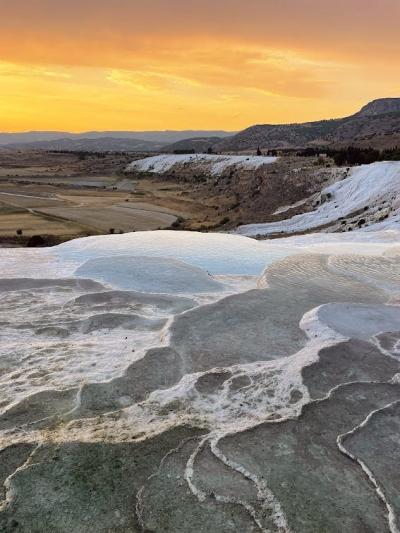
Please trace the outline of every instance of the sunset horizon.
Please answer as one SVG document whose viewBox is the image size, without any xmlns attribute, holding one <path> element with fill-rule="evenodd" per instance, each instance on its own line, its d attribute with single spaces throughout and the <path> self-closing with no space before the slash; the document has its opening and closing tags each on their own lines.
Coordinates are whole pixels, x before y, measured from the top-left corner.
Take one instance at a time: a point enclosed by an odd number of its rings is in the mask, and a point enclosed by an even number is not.
<svg viewBox="0 0 400 533">
<path fill-rule="evenodd" d="M 400 49 L 396 22 L 400 17 L 400 6 L 395 0 L 365 4 L 359 0 L 347 3 L 342 0 L 330 7 L 313 0 L 304 0 L 295 4 L 287 0 L 277 6 L 271 1 L 252 0 L 246 3 L 233 0 L 224 6 L 215 6 L 209 1 L 197 4 L 175 0 L 166 4 L 160 0 L 148 5 L 122 0 L 112 3 L 88 0 L 83 5 L 75 0 L 62 5 L 45 0 L 28 3 L 18 0 L 11 4 L 1 1 L 0 42 L 0 130 L 9 132 L 56 130 L 76 132 L 122 130 L 131 131 L 196 129 L 238 131 L 254 124 L 277 124 L 305 122 L 349 116 L 373 99 L 398 96 L 400 92 L 400 74 L 395 66 Z"/>
<path fill-rule="evenodd" d="M 159 128 L 155 129 L 137 128 L 126 129 L 112 128 L 99 128 L 67 129 L 63 128 L 55 129 L 46 129 L 42 128 L 28 129 L 14 129 L 2 130 L 1 133 L 17 134 L 22 133 L 64 133 L 78 135 L 86 133 L 138 133 L 150 133 L 154 132 L 161 133 L 166 132 L 224 132 L 228 134 L 234 134 L 240 131 L 251 127 L 255 125 L 269 125 L 273 126 L 297 124 L 304 124 L 328 120 L 335 120 L 349 117 L 357 113 L 367 104 L 376 100 L 383 100 L 393 98 L 397 98 L 397 95 L 378 97 L 360 104 L 359 106 L 347 113 L 336 116 L 323 116 L 311 119 L 306 119 L 293 122 L 288 121 L 276 122 L 254 122 L 237 129 L 229 129 L 216 126 L 214 128 L 205 126 L 200 128 L 193 127 L 171 128 Z"/>
</svg>

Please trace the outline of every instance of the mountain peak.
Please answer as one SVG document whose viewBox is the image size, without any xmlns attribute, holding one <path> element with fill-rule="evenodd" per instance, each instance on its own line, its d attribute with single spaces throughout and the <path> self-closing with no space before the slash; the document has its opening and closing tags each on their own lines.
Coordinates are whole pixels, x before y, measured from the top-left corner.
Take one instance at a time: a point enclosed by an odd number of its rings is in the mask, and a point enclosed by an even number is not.
<svg viewBox="0 0 400 533">
<path fill-rule="evenodd" d="M 400 98 L 380 98 L 382 99 L 377 99 L 370 102 L 361 109 L 359 113 L 356 114 L 359 116 L 371 116 L 383 114 L 387 113 L 400 112 Z"/>
</svg>

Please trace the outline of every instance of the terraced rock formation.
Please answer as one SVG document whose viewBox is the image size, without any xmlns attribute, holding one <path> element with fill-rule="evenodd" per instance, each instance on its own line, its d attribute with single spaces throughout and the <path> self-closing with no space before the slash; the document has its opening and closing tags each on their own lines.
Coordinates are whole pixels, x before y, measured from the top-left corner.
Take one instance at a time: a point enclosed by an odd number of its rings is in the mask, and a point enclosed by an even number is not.
<svg viewBox="0 0 400 533">
<path fill-rule="evenodd" d="M 110 237 L 78 241 L 50 251 L 36 251 L 36 263 L 64 274 L 51 278 L 17 277 L 0 280 L 2 335 L 0 441 L 0 478 L 2 489 L 0 531 L 25 533 L 136 532 L 228 532 L 325 533 L 398 532 L 400 526 L 398 489 L 400 376 L 400 257 L 395 243 L 371 245 L 367 255 L 336 255 L 329 244 L 321 245 L 319 253 L 288 248 L 285 259 L 276 257 L 275 245 L 232 236 L 201 236 L 220 249 L 219 261 L 210 256 L 200 271 L 193 238 L 192 254 L 187 249 L 183 272 L 182 255 L 162 260 L 149 254 L 139 270 L 144 243 L 138 235 L 116 236 L 114 256 Z M 270 263 L 259 276 L 247 272 L 253 248 L 270 250 Z M 160 293 L 157 272 L 189 276 L 186 290 L 174 284 L 164 285 Z M 248 263 L 237 263 L 233 274 L 226 258 L 234 249 L 248 255 Z M 137 293 L 135 285 L 147 269 L 149 285 Z M 123 287 L 119 287 L 120 265 L 131 266 Z M 18 271 L 9 254 L 4 271 Z M 154 253 L 164 248 L 154 240 Z M 138 256 L 129 256 L 129 249 L 136 249 Z"/>
</svg>

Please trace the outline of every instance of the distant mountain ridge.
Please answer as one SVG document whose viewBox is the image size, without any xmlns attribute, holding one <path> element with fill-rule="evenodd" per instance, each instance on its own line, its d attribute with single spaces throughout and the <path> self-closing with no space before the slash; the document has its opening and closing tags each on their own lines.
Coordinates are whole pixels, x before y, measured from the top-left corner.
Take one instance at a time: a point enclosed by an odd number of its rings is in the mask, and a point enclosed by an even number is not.
<svg viewBox="0 0 400 533">
<path fill-rule="evenodd" d="M 148 152 L 161 150 L 165 146 L 164 143 L 159 143 L 138 139 L 103 137 L 97 138 L 62 138 L 54 140 L 44 140 L 40 141 L 15 143 L 4 145 L 0 145 L 0 149 L 25 150 L 65 151 L 86 152 Z"/>
<path fill-rule="evenodd" d="M 258 125 L 252 126 L 233 136 L 218 143 L 214 148 L 219 151 L 229 151 L 254 150 L 259 146 L 263 149 L 303 148 L 309 146 L 325 146 L 339 144 L 367 143 L 372 146 L 379 138 L 380 144 L 385 136 L 386 146 L 390 147 L 398 142 L 398 135 L 400 131 L 400 98 L 383 98 L 371 102 L 365 106 L 358 112 L 351 116 L 340 119 L 324 120 L 305 123 L 273 125 Z"/>
<path fill-rule="evenodd" d="M 99 141 L 99 150 L 135 150 L 135 143 L 138 142 L 139 150 L 156 150 L 169 144 L 179 142 L 188 139 L 213 137 L 221 139 L 234 134 L 221 130 L 211 131 L 195 130 L 185 130 L 181 131 L 167 130 L 165 131 L 109 131 L 99 132 L 95 131 L 79 133 L 61 132 L 54 131 L 10 133 L 0 133 L 0 147 L 42 149 L 83 149 L 92 149 L 95 145 L 94 141 Z M 131 140 L 131 144 L 126 143 Z M 71 148 L 66 148 L 67 144 Z"/>
<path fill-rule="evenodd" d="M 96 131 L 80 133 L 50 132 L 0 133 L 0 148 L 85 151 L 160 151 L 171 152 L 177 150 L 193 150 L 200 153 L 206 151 L 211 147 L 215 152 L 235 152 L 255 150 L 259 147 L 263 150 L 274 149 L 299 149 L 308 147 L 341 146 L 353 145 L 381 149 L 398 146 L 400 137 L 400 98 L 382 98 L 371 101 L 355 114 L 343 118 L 302 123 L 284 124 L 265 124 L 252 126 L 238 133 L 221 130 L 211 131 L 194 130 L 174 131 L 151 131 L 143 132 L 121 131 Z"/>
</svg>

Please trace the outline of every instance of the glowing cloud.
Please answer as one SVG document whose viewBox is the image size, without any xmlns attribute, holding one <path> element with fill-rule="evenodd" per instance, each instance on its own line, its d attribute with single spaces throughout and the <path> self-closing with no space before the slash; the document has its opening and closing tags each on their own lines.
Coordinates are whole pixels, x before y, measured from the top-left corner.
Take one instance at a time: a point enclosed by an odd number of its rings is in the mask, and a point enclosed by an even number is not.
<svg viewBox="0 0 400 533">
<path fill-rule="evenodd" d="M 358 0 L 337 0 L 334 4 L 312 0 L 282 0 L 278 3 L 272 0 L 232 0 L 219 4 L 206 0 L 200 4 L 189 0 L 152 0 L 152 4 L 130 0 L 91 0 L 62 3 L 46 0 L 15 0 L 11 3 L 0 0 L 0 117 L 2 130 L 41 129 L 70 129 L 75 131 L 89 129 L 242 128 L 254 123 L 310 120 L 349 114 L 373 97 L 398 96 L 400 85 L 398 22 L 400 18 L 399 0 L 362 1 Z"/>
</svg>

